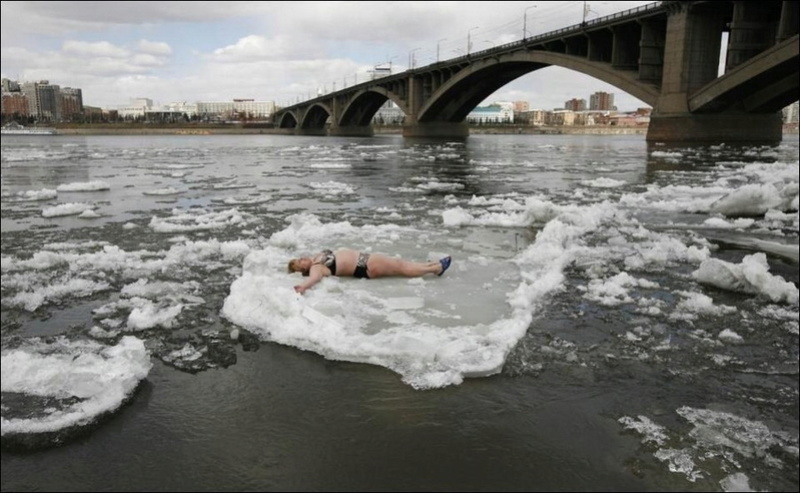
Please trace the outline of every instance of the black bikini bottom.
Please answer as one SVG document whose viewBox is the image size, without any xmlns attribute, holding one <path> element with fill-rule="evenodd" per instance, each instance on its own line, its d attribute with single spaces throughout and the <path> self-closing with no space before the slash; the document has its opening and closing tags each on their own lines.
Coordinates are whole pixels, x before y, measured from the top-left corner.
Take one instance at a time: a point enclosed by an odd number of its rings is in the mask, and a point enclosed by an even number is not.
<svg viewBox="0 0 800 493">
<path fill-rule="evenodd" d="M 370 254 L 361 252 L 359 256 L 354 272 L 353 276 L 356 278 L 360 278 L 369 279 L 367 264 Z"/>
</svg>

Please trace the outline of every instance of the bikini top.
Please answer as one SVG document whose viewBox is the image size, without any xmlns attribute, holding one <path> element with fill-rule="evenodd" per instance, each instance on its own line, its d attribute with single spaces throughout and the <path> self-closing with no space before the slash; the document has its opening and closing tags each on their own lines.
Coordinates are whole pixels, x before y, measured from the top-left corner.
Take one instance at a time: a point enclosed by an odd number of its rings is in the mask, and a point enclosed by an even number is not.
<svg viewBox="0 0 800 493">
<path fill-rule="evenodd" d="M 334 254 L 332 250 L 326 249 L 321 252 L 320 256 L 316 257 L 321 259 L 316 263 L 324 265 L 330 270 L 332 275 L 336 275 L 336 259 Z"/>
</svg>

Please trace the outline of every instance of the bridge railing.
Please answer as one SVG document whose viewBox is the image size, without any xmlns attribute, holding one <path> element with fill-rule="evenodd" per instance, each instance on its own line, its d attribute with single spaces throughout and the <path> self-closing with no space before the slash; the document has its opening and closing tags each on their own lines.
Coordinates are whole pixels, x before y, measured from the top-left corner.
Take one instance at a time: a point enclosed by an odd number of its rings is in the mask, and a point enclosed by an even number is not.
<svg viewBox="0 0 800 493">
<path fill-rule="evenodd" d="M 507 49 L 519 47 L 551 38 L 558 37 L 563 34 L 579 31 L 585 28 L 623 19 L 629 17 L 635 17 L 644 12 L 659 9 L 663 3 L 659 1 L 612 14 L 579 24 L 573 25 L 531 37 L 527 37 L 521 40 L 475 52 L 469 55 L 465 55 L 452 59 L 446 60 L 446 62 L 458 59 L 468 59 L 480 54 L 486 55 Z"/>
</svg>

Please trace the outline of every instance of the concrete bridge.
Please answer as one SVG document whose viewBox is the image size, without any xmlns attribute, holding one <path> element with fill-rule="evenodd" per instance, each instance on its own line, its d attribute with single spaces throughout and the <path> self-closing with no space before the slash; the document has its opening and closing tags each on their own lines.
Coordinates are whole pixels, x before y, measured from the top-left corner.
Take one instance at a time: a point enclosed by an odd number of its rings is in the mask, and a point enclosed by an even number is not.
<svg viewBox="0 0 800 493">
<path fill-rule="evenodd" d="M 278 110 L 273 117 L 275 126 L 299 135 L 372 136 L 371 119 L 387 100 L 393 101 L 404 113 L 403 135 L 409 137 L 465 137 L 470 133 L 465 119 L 470 111 L 501 87 L 522 75 L 553 65 L 575 70 L 611 84 L 653 107 L 647 138 L 648 142 L 780 142 L 782 138 L 781 109 L 797 100 L 800 87 L 798 51 L 800 2 L 792 1 L 662 1 L 515 42 L 368 81 Z M 723 32 L 728 33 L 725 75 L 717 76 Z"/>
</svg>

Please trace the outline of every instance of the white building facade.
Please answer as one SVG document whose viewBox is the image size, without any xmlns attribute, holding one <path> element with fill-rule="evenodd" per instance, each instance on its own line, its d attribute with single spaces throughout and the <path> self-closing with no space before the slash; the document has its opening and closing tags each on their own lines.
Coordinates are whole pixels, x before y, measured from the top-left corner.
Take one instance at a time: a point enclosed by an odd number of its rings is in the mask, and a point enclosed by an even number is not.
<svg viewBox="0 0 800 493">
<path fill-rule="evenodd" d="M 508 102 L 495 102 L 488 106 L 478 107 L 474 108 L 467 116 L 466 121 L 471 124 L 479 124 L 514 123 L 514 103 Z"/>
<path fill-rule="evenodd" d="M 275 111 L 275 105 L 274 101 L 256 101 L 252 99 L 235 99 L 232 101 L 201 101 L 196 103 L 196 108 L 197 114 L 201 117 L 219 117 L 225 119 L 268 119 Z"/>
</svg>

